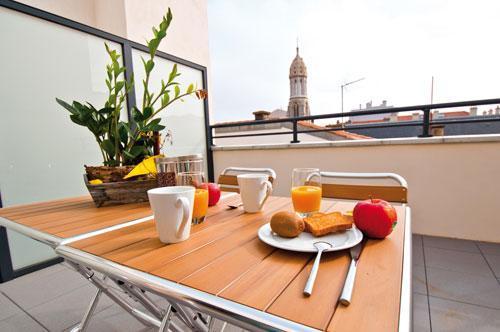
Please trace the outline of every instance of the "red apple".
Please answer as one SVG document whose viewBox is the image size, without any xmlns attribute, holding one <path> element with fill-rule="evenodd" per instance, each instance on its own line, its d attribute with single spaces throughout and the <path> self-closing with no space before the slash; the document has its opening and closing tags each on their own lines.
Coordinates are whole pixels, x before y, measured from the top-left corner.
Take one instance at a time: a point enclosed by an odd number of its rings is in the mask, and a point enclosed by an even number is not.
<svg viewBox="0 0 500 332">
<path fill-rule="evenodd" d="M 384 238 L 391 233 L 396 224 L 397 218 L 396 210 L 386 201 L 379 199 L 368 199 L 357 203 L 353 211 L 353 219 L 356 226 L 359 229 L 366 235 L 373 238 Z"/>
<path fill-rule="evenodd" d="M 218 184 L 214 183 L 203 183 L 198 187 L 200 188 L 209 190 L 208 191 L 209 197 L 209 201 L 208 206 L 212 206 L 216 205 L 220 198 L 221 194 L 221 192 Z"/>
</svg>

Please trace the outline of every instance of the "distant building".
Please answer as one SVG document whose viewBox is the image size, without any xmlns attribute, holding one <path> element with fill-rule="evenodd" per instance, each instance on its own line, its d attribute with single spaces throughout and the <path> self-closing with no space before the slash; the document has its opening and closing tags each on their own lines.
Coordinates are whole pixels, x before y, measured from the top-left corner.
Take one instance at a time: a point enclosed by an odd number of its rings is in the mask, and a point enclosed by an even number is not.
<svg viewBox="0 0 500 332">
<path fill-rule="evenodd" d="M 253 113 L 255 121 L 292 117 L 309 116 L 310 112 L 309 103 L 307 95 L 307 68 L 303 60 L 300 56 L 298 46 L 297 53 L 291 64 L 289 73 L 290 87 L 290 97 L 287 111 L 280 109 L 276 109 L 271 112 L 264 110 L 258 110 Z M 214 144 L 234 145 L 247 144 L 250 140 L 253 144 L 266 143 L 287 143 L 291 141 L 292 124 L 289 122 L 284 123 L 277 123 L 216 128 L 215 133 L 216 136 L 231 136 L 245 134 L 264 134 L 268 132 L 282 132 L 287 134 L 270 136 L 262 135 L 250 137 L 230 137 L 221 139 Z M 352 140 L 366 139 L 370 137 L 341 130 L 332 130 L 321 132 L 302 133 L 298 135 L 299 140 L 304 142 L 321 141 Z M 317 130 L 327 129 L 327 127 L 320 126 L 308 121 L 299 121 L 296 128 L 300 131 Z M 237 124 L 243 122 L 247 122 L 252 120 L 244 120 L 233 122 L 225 122 L 231 124 Z"/>
<path fill-rule="evenodd" d="M 477 119 L 481 119 L 483 122 L 469 123 L 460 123 L 436 124 L 431 127 L 431 134 L 435 136 L 469 135 L 488 134 L 494 134 L 500 132 L 500 122 L 492 120 L 500 119 L 500 106 L 479 112 L 477 107 L 470 107 L 468 111 L 464 109 L 445 112 L 436 110 L 431 113 L 431 119 L 435 121 L 443 120 L 452 121 L 455 119 L 459 120 L 464 118 Z M 413 126 L 374 128 L 357 129 L 349 128 L 350 132 L 366 135 L 375 138 L 386 138 L 415 137 L 421 135 L 422 131 L 422 127 L 418 125 Z M 374 124 L 373 125 L 395 122 L 422 123 L 422 112 L 414 112 L 410 114 L 399 115 L 395 113 L 386 114 L 378 119 L 371 119 L 359 120 L 358 117 L 351 117 L 350 125 Z M 493 121 L 483 121 L 489 119 Z"/>
<path fill-rule="evenodd" d="M 355 116 L 350 119 L 353 124 L 357 123 L 361 123 L 380 122 L 384 121 L 389 118 L 389 114 L 371 114 L 369 115 Z M 350 111 L 352 112 L 363 111 L 370 111 L 387 108 L 391 108 L 394 106 L 388 106 L 386 100 L 383 100 L 381 104 L 378 106 L 374 106 L 372 105 L 372 101 L 366 103 L 366 107 L 364 109 L 360 104 L 359 109 L 354 109 Z"/>
</svg>

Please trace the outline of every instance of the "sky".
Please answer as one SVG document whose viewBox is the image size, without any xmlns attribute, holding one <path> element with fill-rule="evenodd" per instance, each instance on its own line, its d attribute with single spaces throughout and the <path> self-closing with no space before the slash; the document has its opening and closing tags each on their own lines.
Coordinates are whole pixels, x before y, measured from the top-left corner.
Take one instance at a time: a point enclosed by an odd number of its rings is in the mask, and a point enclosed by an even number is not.
<svg viewBox="0 0 500 332">
<path fill-rule="evenodd" d="M 308 96 L 312 114 L 341 112 L 341 84 L 364 77 L 363 81 L 346 87 L 344 91 L 344 111 L 355 109 L 371 100 L 376 106 L 386 99 L 389 105 L 406 106 L 430 103 L 431 77 L 434 76 L 434 103 L 500 97 L 500 46 L 498 42 L 500 1 L 488 0 L 407 0 L 287 0 L 208 0 L 211 99 L 215 122 L 249 119 L 253 118 L 252 112 L 261 109 L 272 111 L 277 108 L 287 109 L 289 94 L 288 71 L 296 52 L 297 37 L 302 56 L 308 69 Z"/>
</svg>

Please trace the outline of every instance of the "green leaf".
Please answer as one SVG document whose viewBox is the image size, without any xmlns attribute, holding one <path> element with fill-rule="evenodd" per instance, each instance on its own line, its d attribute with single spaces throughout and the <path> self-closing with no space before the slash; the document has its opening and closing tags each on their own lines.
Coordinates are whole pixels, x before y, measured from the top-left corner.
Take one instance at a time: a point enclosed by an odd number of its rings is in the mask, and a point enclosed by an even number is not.
<svg viewBox="0 0 500 332">
<path fill-rule="evenodd" d="M 175 95 L 174 99 L 175 98 L 176 98 L 178 97 L 180 93 L 180 89 L 178 85 L 176 85 L 174 89 Z"/>
<path fill-rule="evenodd" d="M 77 111 L 75 110 L 73 106 L 70 105 L 64 101 L 60 99 L 56 98 L 56 102 L 71 113 L 74 114 L 76 114 Z"/>
<path fill-rule="evenodd" d="M 108 155 L 113 156 L 115 155 L 115 149 L 114 144 L 110 141 L 112 140 L 106 139 L 101 144 L 101 145 L 104 150 Z"/>
<path fill-rule="evenodd" d="M 100 114 L 111 114 L 115 109 L 111 107 L 105 107 L 103 108 L 98 111 L 96 111 Z"/>
<path fill-rule="evenodd" d="M 136 122 L 140 122 L 144 120 L 143 114 L 135 107 L 133 107 L 132 112 L 132 116 L 134 121 Z"/>
<path fill-rule="evenodd" d="M 189 94 L 193 92 L 194 88 L 194 84 L 191 83 L 188 87 L 186 93 Z"/>
<path fill-rule="evenodd" d="M 127 124 L 123 122 L 120 122 L 119 125 L 118 134 L 119 132 L 120 141 L 122 142 L 124 146 L 127 144 L 128 140 L 128 135 Z"/>
<path fill-rule="evenodd" d="M 115 87 L 115 93 L 118 93 L 125 85 L 125 81 L 117 81 Z"/>
<path fill-rule="evenodd" d="M 149 118 L 150 118 L 153 113 L 153 108 L 151 107 L 145 107 L 143 113 L 143 119 L 145 120 Z"/>
<path fill-rule="evenodd" d="M 176 76 L 177 78 L 177 64 L 174 64 L 174 65 L 169 75 L 168 83 L 171 83 L 175 78 Z"/>
<path fill-rule="evenodd" d="M 163 96 L 161 100 L 161 107 L 162 107 L 166 106 L 169 102 L 170 101 L 170 97 L 168 92 L 166 92 Z"/>
</svg>

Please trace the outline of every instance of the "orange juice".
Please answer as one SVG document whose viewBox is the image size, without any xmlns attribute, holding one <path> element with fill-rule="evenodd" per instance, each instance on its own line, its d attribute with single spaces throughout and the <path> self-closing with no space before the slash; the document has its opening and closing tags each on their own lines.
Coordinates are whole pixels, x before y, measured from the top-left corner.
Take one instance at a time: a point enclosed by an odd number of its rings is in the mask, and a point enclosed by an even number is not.
<svg viewBox="0 0 500 332">
<path fill-rule="evenodd" d="M 206 189 L 196 189 L 195 194 L 194 200 L 193 215 L 193 219 L 202 219 L 206 215 L 208 207 L 208 190 Z"/>
<path fill-rule="evenodd" d="M 320 210 L 322 191 L 321 187 L 311 186 L 300 186 L 296 187 L 292 187 L 291 194 L 294 210 L 298 213 L 307 213 L 316 212 Z"/>
</svg>

